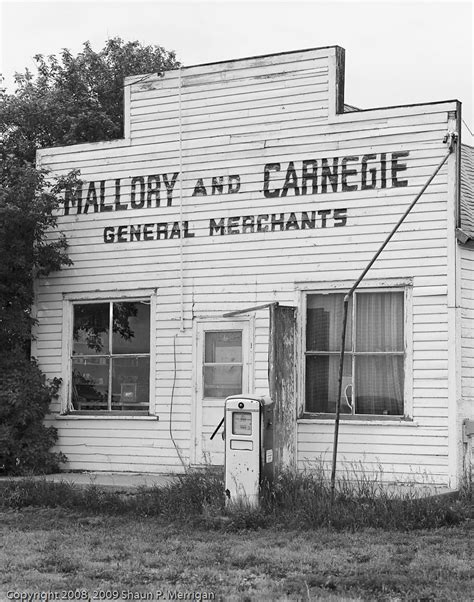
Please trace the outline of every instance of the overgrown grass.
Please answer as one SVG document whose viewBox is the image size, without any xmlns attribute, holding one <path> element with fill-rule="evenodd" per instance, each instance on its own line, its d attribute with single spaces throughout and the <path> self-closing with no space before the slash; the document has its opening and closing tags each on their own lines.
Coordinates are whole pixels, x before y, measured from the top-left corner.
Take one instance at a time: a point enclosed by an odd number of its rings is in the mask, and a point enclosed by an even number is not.
<svg viewBox="0 0 474 602">
<path fill-rule="evenodd" d="M 67 592 L 88 592 L 90 600 L 96 598 L 95 592 L 120 593 L 130 591 L 140 593 L 163 591 L 166 595 L 159 599 L 172 599 L 167 594 L 181 593 L 181 600 L 189 592 L 214 592 L 216 601 L 229 602 L 271 601 L 278 602 L 321 600 L 333 602 L 347 600 L 370 602 L 472 600 L 473 584 L 471 536 L 464 526 L 407 532 L 366 529 L 354 533 L 329 529 L 284 530 L 279 527 L 229 532 L 175 522 L 169 525 L 153 517 L 97 514 L 60 508 L 0 509 L 0 600 L 8 600 L 7 592 L 58 592 L 58 599 Z"/>
<path fill-rule="evenodd" d="M 135 490 L 121 491 L 95 485 L 81 486 L 64 481 L 58 482 L 29 478 L 5 481 L 0 489 L 1 493 L 0 505 L 4 507 L 21 508 L 30 506 L 49 507 L 59 507 L 78 510 L 86 510 L 93 513 L 120 514 L 132 513 L 138 516 L 157 516 L 169 521 L 191 519 L 211 513 L 217 513 L 224 505 L 223 482 L 222 475 L 210 470 L 205 472 L 191 472 L 177 476 L 175 480 L 161 487 L 140 487 Z"/>
<path fill-rule="evenodd" d="M 379 475 L 373 476 L 351 465 L 337 480 L 333 504 L 331 504 L 331 494 L 330 483 L 322 469 L 301 473 L 287 473 L 280 476 L 264 494 L 266 511 L 274 516 L 277 521 L 291 528 L 300 526 L 311 528 L 326 526 L 344 530 L 356 530 L 366 528 L 381 528 L 393 530 L 414 530 L 456 525 L 474 517 L 473 506 L 472 488 L 465 488 L 458 493 L 450 495 L 426 495 L 426 490 L 415 487 L 398 488 L 384 484 Z"/>
<path fill-rule="evenodd" d="M 185 522 L 218 530 L 234 531 L 264 528 L 275 525 L 292 529 L 312 529 L 322 527 L 352 531 L 368 528 L 378 528 L 407 531 L 457 525 L 474 519 L 472 484 L 467 483 L 458 494 L 447 496 L 422 497 L 416 487 L 400 490 L 383 485 L 380 476 L 371 476 L 353 467 L 337 480 L 334 502 L 331 506 L 330 484 L 322 469 L 309 472 L 281 474 L 272 484 L 262 488 L 262 503 L 258 509 L 244 503 L 225 506 L 223 474 L 212 470 L 185 473 L 163 487 L 142 488 L 124 493 L 93 485 L 82 487 L 65 482 L 60 483 L 29 479 L 4 482 L 0 503 L 3 507 L 20 508 L 31 506 L 67 508 L 101 514 L 145 516 L 156 517 L 166 522 Z"/>
</svg>

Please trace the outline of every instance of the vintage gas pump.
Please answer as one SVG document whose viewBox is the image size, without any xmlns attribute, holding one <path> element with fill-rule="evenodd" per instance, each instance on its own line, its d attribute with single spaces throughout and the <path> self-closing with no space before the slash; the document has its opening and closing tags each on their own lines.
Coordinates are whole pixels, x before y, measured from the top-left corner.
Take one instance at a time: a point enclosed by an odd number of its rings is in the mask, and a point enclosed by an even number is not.
<svg viewBox="0 0 474 602">
<path fill-rule="evenodd" d="M 235 395 L 227 398 L 225 404 L 225 489 L 228 502 L 245 502 L 251 505 L 258 505 L 260 485 L 265 481 L 270 482 L 273 478 L 273 414 L 274 404 L 269 397 L 255 397 L 243 395 Z"/>
</svg>

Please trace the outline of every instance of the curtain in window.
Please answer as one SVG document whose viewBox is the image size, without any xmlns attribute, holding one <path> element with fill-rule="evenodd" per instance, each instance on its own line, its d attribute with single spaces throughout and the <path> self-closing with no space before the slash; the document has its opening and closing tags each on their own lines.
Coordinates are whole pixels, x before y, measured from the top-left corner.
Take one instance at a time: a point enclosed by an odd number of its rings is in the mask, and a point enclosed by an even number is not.
<svg viewBox="0 0 474 602">
<path fill-rule="evenodd" d="M 352 299 L 349 305 L 342 387 L 341 412 L 346 413 L 386 415 L 403 415 L 404 369 L 404 292 L 385 292 L 356 292 L 355 297 L 356 308 L 354 328 L 352 324 Z M 308 295 L 306 339 L 306 411 L 313 412 L 332 413 L 336 411 L 340 345 L 343 316 L 343 293 Z"/>
<path fill-rule="evenodd" d="M 404 316 L 403 307 L 404 297 L 402 292 L 357 294 L 355 350 L 357 354 L 355 360 L 355 391 L 356 413 L 364 414 L 403 415 L 404 364 Z"/>
<path fill-rule="evenodd" d="M 395 292 L 371 293 L 357 293 L 357 304 L 355 350 L 359 352 L 403 352 L 404 339 L 403 306 L 403 292 Z"/>
</svg>

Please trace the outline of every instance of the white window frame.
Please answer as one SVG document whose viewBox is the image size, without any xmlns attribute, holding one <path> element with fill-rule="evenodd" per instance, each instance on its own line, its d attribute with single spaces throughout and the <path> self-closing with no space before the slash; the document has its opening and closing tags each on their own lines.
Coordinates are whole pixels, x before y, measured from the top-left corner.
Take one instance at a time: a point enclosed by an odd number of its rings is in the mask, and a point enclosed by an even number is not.
<svg viewBox="0 0 474 602">
<path fill-rule="evenodd" d="M 396 422 L 413 420 L 413 328 L 412 305 L 412 278 L 403 279 L 368 279 L 360 284 L 356 292 L 404 292 L 404 348 L 405 352 L 404 371 L 404 386 L 403 415 L 353 414 L 340 414 L 341 420 L 365 422 L 381 421 Z M 317 294 L 338 294 L 347 293 L 353 285 L 353 281 L 340 281 L 338 282 L 310 283 L 298 283 L 297 287 L 300 294 L 300 306 L 302 310 L 299 317 L 298 329 L 300 333 L 299 340 L 299 354 L 300 360 L 298 370 L 299 393 L 298 408 L 298 418 L 306 420 L 334 420 L 335 413 L 315 413 L 306 411 L 306 339 L 307 299 L 308 295 Z"/>
<path fill-rule="evenodd" d="M 156 328 L 156 289 L 138 289 L 131 291 L 99 291 L 80 293 L 63 293 L 63 341 L 62 364 L 62 377 L 63 383 L 60 396 L 61 414 L 70 417 L 100 417 L 114 418 L 139 416 L 156 416 L 155 379 L 155 355 L 156 343 L 154 335 Z M 149 403 L 148 412 L 140 411 L 120 411 L 94 410 L 77 412 L 72 405 L 72 387 L 71 376 L 72 360 L 74 305 L 85 303 L 117 303 L 126 302 L 145 301 L 150 302 L 150 348 Z"/>
</svg>

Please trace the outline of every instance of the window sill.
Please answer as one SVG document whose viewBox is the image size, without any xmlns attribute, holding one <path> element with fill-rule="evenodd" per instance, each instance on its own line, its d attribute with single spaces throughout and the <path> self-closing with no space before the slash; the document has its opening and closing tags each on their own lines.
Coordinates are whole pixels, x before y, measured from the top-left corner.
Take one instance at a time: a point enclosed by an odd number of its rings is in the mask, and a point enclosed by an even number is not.
<svg viewBox="0 0 474 602">
<path fill-rule="evenodd" d="M 340 415 L 340 423 L 360 424 L 365 425 L 369 424 L 376 425 L 400 425 L 412 427 L 416 427 L 419 425 L 412 418 L 396 416 L 360 415 L 356 416 L 346 415 Z M 334 423 L 335 419 L 335 414 L 315 414 L 305 413 L 302 417 L 298 418 L 297 423 L 313 423 L 317 422 L 324 423 Z"/>
<path fill-rule="evenodd" d="M 57 414 L 53 417 L 58 420 L 80 419 L 105 420 L 145 420 L 158 421 L 160 416 L 145 414 L 141 414 L 105 413 L 74 412 L 64 414 Z"/>
</svg>

